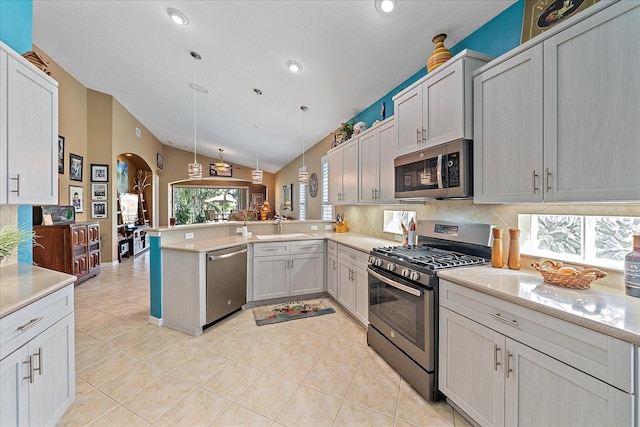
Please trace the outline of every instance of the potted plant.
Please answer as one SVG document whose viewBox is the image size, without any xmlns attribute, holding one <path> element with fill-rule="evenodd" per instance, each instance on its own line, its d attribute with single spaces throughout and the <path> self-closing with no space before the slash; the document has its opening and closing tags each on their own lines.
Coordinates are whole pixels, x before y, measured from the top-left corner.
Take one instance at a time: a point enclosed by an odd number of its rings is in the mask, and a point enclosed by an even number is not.
<svg viewBox="0 0 640 427">
<path fill-rule="evenodd" d="M 0 227 L 0 260 L 13 255 L 19 245 L 23 243 L 30 242 L 37 244 L 35 240 L 36 236 L 33 230 L 29 228 L 19 228 L 17 225 L 9 224 Z"/>
</svg>

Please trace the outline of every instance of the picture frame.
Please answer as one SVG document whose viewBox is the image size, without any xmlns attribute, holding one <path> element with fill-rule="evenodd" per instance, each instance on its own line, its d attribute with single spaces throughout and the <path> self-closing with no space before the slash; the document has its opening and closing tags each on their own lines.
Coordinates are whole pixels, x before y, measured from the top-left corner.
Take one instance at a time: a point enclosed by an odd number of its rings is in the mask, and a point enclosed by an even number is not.
<svg viewBox="0 0 640 427">
<path fill-rule="evenodd" d="M 84 213 L 83 205 L 84 207 L 84 200 L 83 187 L 79 186 L 69 185 L 69 205 L 73 206 L 76 213 Z"/>
<path fill-rule="evenodd" d="M 91 205 L 91 215 L 92 219 L 100 219 L 107 218 L 107 203 L 106 201 L 102 201 L 100 202 L 92 202 Z"/>
<path fill-rule="evenodd" d="M 264 204 L 264 194 L 262 193 L 252 193 L 252 205 L 256 207 L 261 206 Z"/>
<path fill-rule="evenodd" d="M 99 183 L 97 184 L 92 184 L 91 193 L 91 199 L 94 200 L 107 200 L 108 188 L 108 184 L 106 183 Z"/>
<path fill-rule="evenodd" d="M 104 164 L 91 164 L 91 182 L 108 182 L 108 165 Z"/>
<path fill-rule="evenodd" d="M 525 0 L 521 38 L 521 43 L 524 43 L 532 38 L 581 11 L 595 4 L 599 0 L 572 0 L 570 3 L 563 0 Z"/>
<path fill-rule="evenodd" d="M 70 180 L 75 181 L 83 181 L 83 157 L 72 153 L 70 153 L 70 166 L 69 164 L 70 169 L 69 174 Z"/>
<path fill-rule="evenodd" d="M 117 190 L 119 194 L 129 193 L 128 180 L 128 164 L 123 161 L 117 160 L 116 178 Z"/>
<path fill-rule="evenodd" d="M 233 166 L 231 165 L 230 165 L 228 170 L 226 171 L 218 171 L 215 164 L 210 164 L 210 176 L 228 177 L 232 177 Z"/>
<path fill-rule="evenodd" d="M 58 173 L 60 174 L 64 174 L 64 153 L 65 137 L 59 135 L 58 138 Z"/>
<path fill-rule="evenodd" d="M 163 169 L 163 155 L 159 153 L 157 153 L 157 165 L 158 169 Z"/>
</svg>

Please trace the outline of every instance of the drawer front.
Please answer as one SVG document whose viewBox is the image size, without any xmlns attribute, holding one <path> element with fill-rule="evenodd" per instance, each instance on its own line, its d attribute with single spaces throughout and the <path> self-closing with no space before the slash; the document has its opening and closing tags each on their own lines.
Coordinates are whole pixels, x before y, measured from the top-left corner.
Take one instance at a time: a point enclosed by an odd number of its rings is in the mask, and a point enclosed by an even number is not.
<svg viewBox="0 0 640 427">
<path fill-rule="evenodd" d="M 253 252 L 255 257 L 265 256 L 288 255 L 290 246 L 289 242 L 271 242 L 269 243 L 258 243 L 254 244 Z"/>
<path fill-rule="evenodd" d="M 440 279 L 439 284 L 439 297 L 440 305 L 531 347 L 629 393 L 634 393 L 633 345 L 623 341 L 592 330 L 466 287 Z"/>
<path fill-rule="evenodd" d="M 327 252 L 329 255 L 333 255 L 337 256 L 338 250 L 338 243 L 330 240 L 327 240 Z"/>
<path fill-rule="evenodd" d="M 290 242 L 291 248 L 291 254 L 319 253 L 324 253 L 324 240 L 306 240 L 304 241 L 294 241 Z"/>
<path fill-rule="evenodd" d="M 369 254 L 340 244 L 338 247 L 338 254 L 339 258 L 346 261 L 351 263 L 355 266 L 366 270 L 368 263 Z"/>
<path fill-rule="evenodd" d="M 0 360 L 12 352 L 26 343 L 46 329 L 73 311 L 73 285 L 69 285 L 53 293 L 42 298 L 23 308 L 0 319 Z"/>
</svg>

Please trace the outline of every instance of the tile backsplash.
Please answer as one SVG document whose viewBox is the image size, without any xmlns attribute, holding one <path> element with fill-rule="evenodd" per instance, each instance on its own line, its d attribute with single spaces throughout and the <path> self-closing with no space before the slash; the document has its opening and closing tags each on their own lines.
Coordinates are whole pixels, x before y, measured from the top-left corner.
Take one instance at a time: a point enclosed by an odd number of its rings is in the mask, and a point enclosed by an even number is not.
<svg viewBox="0 0 640 427">
<path fill-rule="evenodd" d="M 350 231 L 387 239 L 393 239 L 395 235 L 383 232 L 383 213 L 384 209 L 403 210 L 415 210 L 417 220 L 432 219 L 459 222 L 469 222 L 488 223 L 503 229 L 518 228 L 518 214 L 539 214 L 629 216 L 640 217 L 640 205 L 620 204 L 586 205 L 556 205 L 538 204 L 532 205 L 474 204 L 472 200 L 433 200 L 422 204 L 371 206 L 337 206 L 336 211 L 344 214 Z M 607 278 L 603 279 L 597 282 L 619 288 L 624 289 L 622 274 L 612 271 Z M 523 266 L 529 266 L 529 262 L 523 262 Z M 505 257 L 508 248 L 504 247 Z"/>
</svg>

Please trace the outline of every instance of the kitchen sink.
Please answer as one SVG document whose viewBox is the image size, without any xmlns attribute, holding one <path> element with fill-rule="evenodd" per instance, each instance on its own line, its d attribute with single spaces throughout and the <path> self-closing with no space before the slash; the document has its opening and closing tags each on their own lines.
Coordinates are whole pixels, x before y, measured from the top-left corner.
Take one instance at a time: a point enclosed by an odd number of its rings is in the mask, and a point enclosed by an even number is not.
<svg viewBox="0 0 640 427">
<path fill-rule="evenodd" d="M 256 235 L 255 238 L 261 240 L 284 239 L 289 239 L 304 238 L 313 237 L 309 234 L 305 233 L 292 233 L 288 234 L 278 234 L 260 235 Z"/>
</svg>

